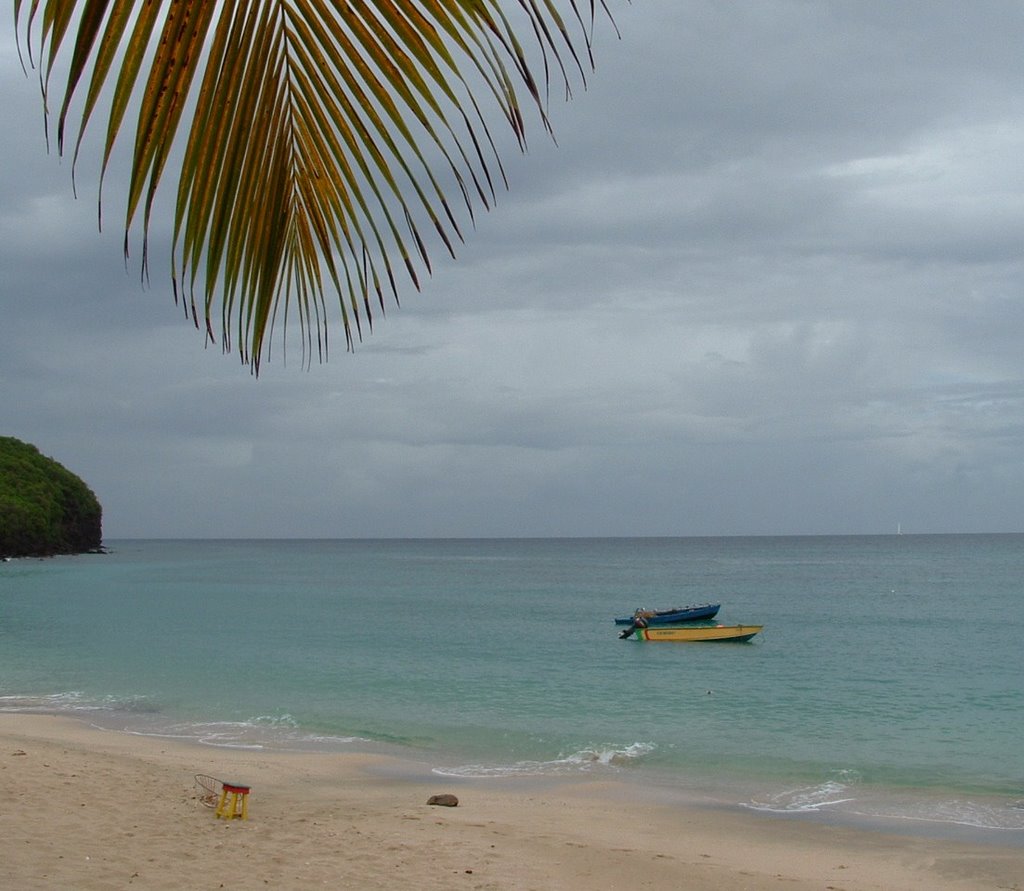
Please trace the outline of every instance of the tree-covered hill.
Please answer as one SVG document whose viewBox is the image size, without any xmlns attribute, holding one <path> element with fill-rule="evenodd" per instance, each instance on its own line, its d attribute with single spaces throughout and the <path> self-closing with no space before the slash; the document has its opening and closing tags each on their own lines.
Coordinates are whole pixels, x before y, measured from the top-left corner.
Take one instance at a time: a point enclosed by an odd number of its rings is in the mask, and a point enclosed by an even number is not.
<svg viewBox="0 0 1024 891">
<path fill-rule="evenodd" d="M 100 550 L 102 546 L 102 509 L 95 495 L 80 478 L 55 461 L 42 455 L 36 447 L 11 437 L 0 437 L 0 556 L 40 556 L 86 552 Z"/>
</svg>

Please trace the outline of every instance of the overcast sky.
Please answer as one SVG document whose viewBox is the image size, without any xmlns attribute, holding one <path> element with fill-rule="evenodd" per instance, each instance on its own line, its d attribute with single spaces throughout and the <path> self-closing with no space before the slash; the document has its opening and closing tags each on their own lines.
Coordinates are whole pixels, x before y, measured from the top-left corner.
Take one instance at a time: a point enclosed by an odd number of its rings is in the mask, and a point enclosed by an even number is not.
<svg viewBox="0 0 1024 891">
<path fill-rule="evenodd" d="M 325 365 L 271 359 L 258 379 L 199 335 L 174 304 L 162 264 L 155 260 L 148 288 L 140 284 L 137 261 L 121 261 L 120 200 L 107 194 L 105 232 L 96 232 L 96 159 L 80 164 L 74 199 L 68 163 L 46 153 L 37 81 L 21 72 L 10 22 L 0 31 L 0 308 L 0 432 L 32 443 L 86 480 L 104 506 L 104 537 L 292 537 L 827 534 L 1024 531 L 1024 4 L 1015 1 L 725 0 L 610 0 L 622 38 L 600 21 L 588 90 L 551 107 L 557 147 L 530 117 L 530 153 L 502 152 L 511 185 L 450 262 L 434 247 L 435 272 L 418 294 L 409 288 L 351 355 L 337 336 Z"/>
</svg>

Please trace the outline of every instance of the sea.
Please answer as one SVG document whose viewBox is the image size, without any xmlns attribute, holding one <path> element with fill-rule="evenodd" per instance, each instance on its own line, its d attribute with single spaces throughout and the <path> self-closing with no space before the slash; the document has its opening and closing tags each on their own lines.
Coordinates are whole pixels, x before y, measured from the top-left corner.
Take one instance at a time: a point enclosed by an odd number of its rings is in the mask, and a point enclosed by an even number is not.
<svg viewBox="0 0 1024 891">
<path fill-rule="evenodd" d="M 106 542 L 107 553 L 0 563 L 0 711 L 67 714 L 112 731 L 186 739 L 200 745 L 258 750 L 375 751 L 392 754 L 455 791 L 477 782 L 529 789 L 543 784 L 605 780 L 656 802 L 735 808 L 778 818 L 825 821 L 880 830 L 1024 846 L 1024 534 L 877 536 L 397 540 L 122 540 Z M 720 601 L 722 623 L 764 624 L 763 631 L 747 643 L 675 643 L 622 640 L 613 619 L 639 608 L 662 608 Z"/>
</svg>

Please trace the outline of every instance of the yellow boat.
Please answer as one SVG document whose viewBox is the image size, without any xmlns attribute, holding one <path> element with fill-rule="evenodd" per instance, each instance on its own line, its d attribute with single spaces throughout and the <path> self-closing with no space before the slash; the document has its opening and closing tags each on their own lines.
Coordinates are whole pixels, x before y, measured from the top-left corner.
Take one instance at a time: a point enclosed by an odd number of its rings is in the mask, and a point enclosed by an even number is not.
<svg viewBox="0 0 1024 891">
<path fill-rule="evenodd" d="M 631 639 L 653 641 L 734 641 L 738 642 L 747 641 L 763 629 L 763 625 L 688 625 L 676 627 L 667 627 L 663 626 L 634 629 Z"/>
</svg>

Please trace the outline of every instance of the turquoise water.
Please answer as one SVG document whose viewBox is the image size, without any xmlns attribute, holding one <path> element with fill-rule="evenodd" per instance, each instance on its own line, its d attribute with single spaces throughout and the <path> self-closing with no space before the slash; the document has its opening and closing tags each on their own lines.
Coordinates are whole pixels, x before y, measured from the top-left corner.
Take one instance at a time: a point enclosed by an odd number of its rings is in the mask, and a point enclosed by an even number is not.
<svg viewBox="0 0 1024 891">
<path fill-rule="evenodd" d="M 381 747 L 407 755 L 454 781 L 576 775 L 626 777 L 663 794 L 669 791 L 759 810 L 992 832 L 1003 842 L 1024 843 L 1024 700 L 1021 641 L 1024 636 L 1024 535 L 876 537 L 519 540 L 306 541 L 114 541 L 109 554 L 0 563 L 0 709 L 73 712 L 103 726 L 191 738 L 212 745 L 336 749 Z M 765 630 L 748 644 L 661 644 L 620 641 L 612 619 L 639 606 L 662 607 L 721 600 L 721 622 L 764 623 Z"/>
</svg>

